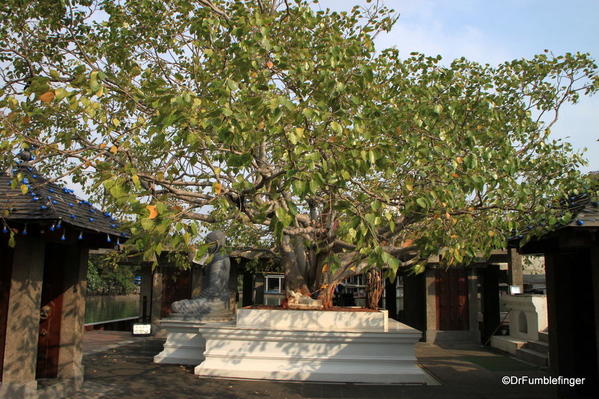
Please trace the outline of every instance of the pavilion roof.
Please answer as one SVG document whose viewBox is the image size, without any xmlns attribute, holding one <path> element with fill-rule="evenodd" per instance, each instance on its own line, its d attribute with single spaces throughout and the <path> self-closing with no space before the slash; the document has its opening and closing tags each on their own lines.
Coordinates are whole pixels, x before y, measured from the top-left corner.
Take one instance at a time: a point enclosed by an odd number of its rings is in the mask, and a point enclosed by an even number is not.
<svg viewBox="0 0 599 399">
<path fill-rule="evenodd" d="M 101 211 L 88 202 L 77 197 L 72 190 L 58 185 L 41 175 L 33 168 L 24 164 L 7 173 L 0 174 L 0 217 L 5 223 L 9 221 L 20 222 L 58 223 L 70 225 L 89 232 L 108 234 L 119 237 L 123 235 L 119 228 L 119 223 L 111 214 Z M 19 178 L 16 187 L 13 182 L 15 178 Z M 26 188 L 22 192 L 22 185 Z"/>
</svg>

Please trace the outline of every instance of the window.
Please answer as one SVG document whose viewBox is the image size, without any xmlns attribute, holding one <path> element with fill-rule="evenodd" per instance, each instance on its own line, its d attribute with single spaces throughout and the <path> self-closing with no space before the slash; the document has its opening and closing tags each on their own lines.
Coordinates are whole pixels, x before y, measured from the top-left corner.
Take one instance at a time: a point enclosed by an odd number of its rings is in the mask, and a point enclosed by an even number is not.
<svg viewBox="0 0 599 399">
<path fill-rule="evenodd" d="M 270 293 L 282 293 L 283 287 L 283 278 L 285 278 L 281 275 L 267 275 L 266 278 L 266 288 L 265 292 Z"/>
</svg>

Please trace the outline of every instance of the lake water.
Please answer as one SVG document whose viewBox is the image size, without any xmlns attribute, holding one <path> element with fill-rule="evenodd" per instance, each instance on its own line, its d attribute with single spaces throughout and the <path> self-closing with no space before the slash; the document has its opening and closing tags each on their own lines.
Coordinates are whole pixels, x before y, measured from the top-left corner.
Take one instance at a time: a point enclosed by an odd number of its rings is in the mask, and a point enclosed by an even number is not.
<svg viewBox="0 0 599 399">
<path fill-rule="evenodd" d="M 85 324 L 96 323 L 104 321 L 114 320 L 132 317 L 141 316 L 140 314 L 139 295 L 125 295 L 121 296 L 90 296 L 86 297 L 86 303 Z"/>
</svg>

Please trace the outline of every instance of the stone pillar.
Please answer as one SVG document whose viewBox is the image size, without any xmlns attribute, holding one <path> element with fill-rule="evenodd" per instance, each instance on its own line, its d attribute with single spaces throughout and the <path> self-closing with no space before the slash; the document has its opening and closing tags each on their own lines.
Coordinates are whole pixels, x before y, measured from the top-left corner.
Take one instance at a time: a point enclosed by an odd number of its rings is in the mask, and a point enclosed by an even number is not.
<svg viewBox="0 0 599 399">
<path fill-rule="evenodd" d="M 151 307 L 151 322 L 153 330 L 158 327 L 158 322 L 161 318 L 162 299 L 163 281 L 163 276 L 160 268 L 156 268 L 151 275 L 152 276 Z"/>
<path fill-rule="evenodd" d="M 73 388 L 77 389 L 83 381 L 82 349 L 81 347 L 84 330 L 85 304 L 85 292 L 87 285 L 88 248 L 76 244 L 65 247 L 64 266 L 64 282 L 63 305 L 61 318 L 60 346 L 58 372 L 58 378 L 73 380 Z"/>
<path fill-rule="evenodd" d="M 265 303 L 264 293 L 265 289 L 265 279 L 264 275 L 260 274 L 256 274 L 258 275 L 255 275 L 254 284 L 254 304 L 256 304 L 260 305 Z"/>
<path fill-rule="evenodd" d="M 483 330 L 482 334 L 483 344 L 487 344 L 490 342 L 490 338 L 499 326 L 500 322 L 499 281 L 499 266 L 490 264 L 481 270 L 483 290 L 482 296 Z"/>
<path fill-rule="evenodd" d="M 242 307 L 253 305 L 254 303 L 254 277 L 251 273 L 246 271 L 243 275 L 243 280 L 242 303 Z"/>
<path fill-rule="evenodd" d="M 590 249 L 590 255 L 592 279 L 592 286 L 594 307 L 595 327 L 596 350 L 597 358 L 595 359 L 595 363 L 598 369 L 599 374 L 599 247 L 595 247 Z M 599 381 L 599 375 L 596 375 L 597 381 Z"/>
<path fill-rule="evenodd" d="M 18 237 L 14 253 L 10 293 L 7 317 L 6 340 L 2 381 L 0 388 L 0 397 L 24 397 L 35 395 L 37 384 L 35 379 L 37 359 L 41 297 L 43 281 L 45 243 L 41 240 L 31 237 Z"/>
<path fill-rule="evenodd" d="M 436 280 L 435 271 L 433 268 L 427 268 L 425 277 L 426 317 L 426 333 L 425 331 L 426 342 L 435 342 L 438 328 L 437 305 Z"/>
<path fill-rule="evenodd" d="M 140 273 L 141 277 L 140 292 L 140 315 L 145 316 L 147 320 L 142 320 L 145 322 L 149 322 L 150 318 L 152 303 L 152 288 L 153 280 L 152 269 L 151 264 L 147 263 L 142 263 Z M 145 309 L 143 308 L 145 303 Z"/>
<path fill-rule="evenodd" d="M 508 274 L 509 284 L 515 286 L 520 286 L 520 292 L 524 293 L 523 269 L 522 260 L 522 255 L 519 254 L 515 248 L 508 248 Z"/>
<path fill-rule="evenodd" d="M 468 293 L 469 315 L 469 329 L 473 339 L 476 342 L 480 342 L 480 334 L 478 316 L 480 309 L 479 297 L 478 292 L 478 276 L 476 267 L 472 266 L 468 271 Z"/>
</svg>

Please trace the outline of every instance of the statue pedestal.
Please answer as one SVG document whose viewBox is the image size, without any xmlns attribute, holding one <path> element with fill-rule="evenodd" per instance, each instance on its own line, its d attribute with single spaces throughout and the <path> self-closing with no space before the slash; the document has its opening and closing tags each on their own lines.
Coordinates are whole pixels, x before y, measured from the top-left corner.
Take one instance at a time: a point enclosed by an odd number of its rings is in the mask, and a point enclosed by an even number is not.
<svg viewBox="0 0 599 399">
<path fill-rule="evenodd" d="M 415 354 L 415 345 L 421 337 L 421 332 L 388 318 L 386 312 L 298 311 L 255 309 L 237 309 L 237 325 L 215 326 L 204 325 L 199 327 L 200 334 L 206 339 L 205 360 L 194 369 L 198 376 L 293 381 L 342 382 L 384 384 L 408 384 L 437 385 L 436 381 L 417 365 Z"/>
<path fill-rule="evenodd" d="M 214 327 L 234 325 L 234 314 L 208 317 L 199 320 L 189 317 L 170 317 L 159 321 L 160 326 L 166 330 L 167 338 L 162 351 L 154 357 L 154 363 L 169 364 L 176 364 L 196 366 L 204 360 L 205 340 L 198 331 L 200 327 L 210 326 Z"/>
</svg>

